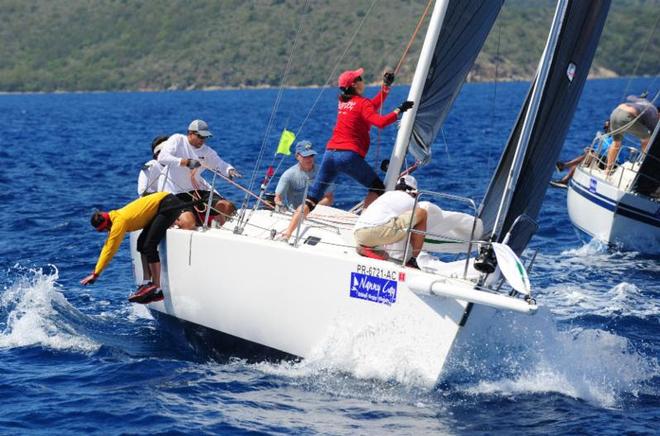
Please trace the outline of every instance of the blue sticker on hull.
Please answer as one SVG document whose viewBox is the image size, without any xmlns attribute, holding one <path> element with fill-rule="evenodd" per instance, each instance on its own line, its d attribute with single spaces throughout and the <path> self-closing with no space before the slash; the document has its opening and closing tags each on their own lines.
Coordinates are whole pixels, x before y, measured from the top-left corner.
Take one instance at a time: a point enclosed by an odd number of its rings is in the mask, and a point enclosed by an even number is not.
<svg viewBox="0 0 660 436">
<path fill-rule="evenodd" d="M 395 281 L 364 274 L 353 272 L 351 273 L 350 298 L 356 298 L 383 304 L 392 304 L 396 301 L 397 287 L 397 282 Z"/>
</svg>

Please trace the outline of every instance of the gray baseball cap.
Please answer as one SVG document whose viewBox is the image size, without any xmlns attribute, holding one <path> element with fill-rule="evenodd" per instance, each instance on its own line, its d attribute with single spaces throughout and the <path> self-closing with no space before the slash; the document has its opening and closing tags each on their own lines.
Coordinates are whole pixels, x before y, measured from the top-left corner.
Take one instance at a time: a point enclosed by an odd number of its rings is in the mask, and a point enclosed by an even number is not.
<svg viewBox="0 0 660 436">
<path fill-rule="evenodd" d="M 201 137 L 210 137 L 214 135 L 208 130 L 208 125 L 205 121 L 198 119 L 191 121 L 187 131 L 197 132 Z"/>
<path fill-rule="evenodd" d="M 313 147 L 310 141 L 306 140 L 301 140 L 303 141 L 299 141 L 296 145 L 296 153 L 301 155 L 302 157 L 306 157 L 316 155 L 317 153 L 313 148 Z"/>
</svg>

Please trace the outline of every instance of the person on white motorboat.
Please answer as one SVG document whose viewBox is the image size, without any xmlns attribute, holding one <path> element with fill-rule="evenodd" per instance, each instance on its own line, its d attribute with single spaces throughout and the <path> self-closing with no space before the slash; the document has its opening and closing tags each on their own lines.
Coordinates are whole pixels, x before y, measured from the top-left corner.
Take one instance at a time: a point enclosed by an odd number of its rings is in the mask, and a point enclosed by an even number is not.
<svg viewBox="0 0 660 436">
<path fill-rule="evenodd" d="M 207 204 L 211 193 L 209 184 L 201 177 L 201 173 L 207 168 L 215 170 L 226 177 L 233 179 L 243 176 L 232 166 L 220 158 L 218 154 L 205 143 L 212 135 L 206 122 L 198 119 L 191 122 L 186 135 L 180 134 L 173 134 L 163 143 L 163 147 L 157 161 L 166 167 L 163 169 L 164 181 L 163 191 L 172 193 L 185 202 L 204 200 L 204 204 Z M 217 199 L 209 215 L 221 225 L 225 222 L 226 218 L 232 215 L 236 209 L 233 204 L 215 192 L 213 192 L 213 198 Z M 205 206 L 194 207 L 195 222 L 182 222 L 180 226 L 185 229 L 190 229 L 202 224 L 206 213 Z"/>
<path fill-rule="evenodd" d="M 152 154 L 153 158 L 144 164 L 139 173 L 137 189 L 138 196 L 143 196 L 154 193 L 158 191 L 159 179 L 162 173 L 163 166 L 157 160 L 163 146 L 163 142 L 167 140 L 169 136 L 157 136 L 151 143 Z"/>
<path fill-rule="evenodd" d="M 298 163 L 285 171 L 280 178 L 275 191 L 275 205 L 281 208 L 294 209 L 300 206 L 304 199 L 305 188 L 315 177 L 318 172 L 318 167 L 315 163 L 315 155 L 318 153 L 314 150 L 310 141 L 302 140 L 297 143 L 295 157 Z M 333 187 L 331 186 L 326 191 L 323 197 L 318 204 L 323 205 L 331 205 L 333 200 Z"/>
<path fill-rule="evenodd" d="M 613 139 L 613 143 L 608 153 L 606 168 L 606 172 L 611 173 L 616 159 L 620 149 L 624 133 L 628 133 L 632 134 L 640 139 L 642 153 L 645 153 L 651 135 L 658 121 L 659 111 L 653 104 L 643 97 L 629 96 L 626 102 L 621 104 L 614 109 L 610 117 L 610 123 Z"/>
<path fill-rule="evenodd" d="M 371 255 L 376 247 L 397 242 L 407 237 L 407 232 L 412 222 L 412 229 L 422 232 L 426 232 L 427 224 L 427 210 L 420 208 L 413 210 L 415 203 L 415 198 L 418 192 L 416 179 L 410 175 L 405 175 L 398 180 L 395 190 L 386 192 L 380 196 L 361 214 L 354 227 L 354 237 L 357 244 L 359 253 L 371 257 L 381 257 L 377 251 L 375 256 Z M 424 241 L 424 233 L 415 233 L 411 234 L 412 257 L 406 265 L 416 267 L 416 259 L 422 248 Z"/>
<path fill-rule="evenodd" d="M 594 158 L 599 160 L 599 165 L 601 169 L 605 167 L 605 163 L 607 159 L 608 152 L 613 140 L 610 134 L 610 119 L 604 121 L 603 132 L 597 132 L 595 140 L 597 144 L 595 150 L 591 145 L 585 149 L 583 154 L 567 162 L 560 161 L 556 162 L 556 166 L 557 171 L 561 172 L 568 168 L 568 172 L 561 180 L 552 180 L 550 183 L 553 187 L 566 188 L 576 169 L 584 160 L 587 166 Z"/>
</svg>

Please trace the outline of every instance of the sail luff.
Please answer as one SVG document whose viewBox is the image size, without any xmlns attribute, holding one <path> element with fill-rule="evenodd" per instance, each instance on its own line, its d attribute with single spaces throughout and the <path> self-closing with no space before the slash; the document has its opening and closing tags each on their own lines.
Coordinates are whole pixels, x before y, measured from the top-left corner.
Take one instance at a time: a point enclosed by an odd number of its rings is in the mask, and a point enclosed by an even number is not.
<svg viewBox="0 0 660 436">
<path fill-rule="evenodd" d="M 407 112 L 403 114 L 400 127 L 390 159 L 390 163 L 385 178 L 385 183 L 386 190 L 390 190 L 394 188 L 402 167 L 408 147 L 421 96 L 430 66 L 431 62 L 446 13 L 449 2 L 449 0 L 438 0 L 435 4 L 430 20 L 429 25 L 424 41 L 407 100 L 415 102 L 415 106 Z"/>
<path fill-rule="evenodd" d="M 392 154 L 386 180 L 388 188 L 393 187 L 402 165 L 407 149 L 422 166 L 429 162 L 431 153 L 430 148 L 440 130 L 449 111 L 460 91 L 487 37 L 502 6 L 504 0 L 450 0 L 436 3 L 435 14 L 439 7 L 444 10 L 441 18 L 439 10 L 436 19 L 442 18 L 438 35 L 432 35 L 425 40 L 430 53 L 424 55 L 423 62 L 430 61 L 428 66 L 419 64 L 411 91 L 412 99 L 415 103 L 414 111 L 404 117 L 402 121 L 402 127 L 397 137 L 397 143 Z M 422 93 L 417 96 L 420 88 Z"/>
<path fill-rule="evenodd" d="M 491 236 L 500 234 L 503 223 L 503 215 L 509 207 L 511 202 L 514 188 L 518 180 L 524 159 L 529 143 L 534 125 L 538 116 L 538 111 L 543 93 L 547 82 L 549 71 L 557 45 L 560 31 L 567 9 L 568 0 L 560 0 L 557 5 L 551 28 L 537 72 L 537 79 L 534 83 L 530 101 L 526 111 L 520 135 L 509 174 L 504 194 L 502 197 Z"/>
</svg>

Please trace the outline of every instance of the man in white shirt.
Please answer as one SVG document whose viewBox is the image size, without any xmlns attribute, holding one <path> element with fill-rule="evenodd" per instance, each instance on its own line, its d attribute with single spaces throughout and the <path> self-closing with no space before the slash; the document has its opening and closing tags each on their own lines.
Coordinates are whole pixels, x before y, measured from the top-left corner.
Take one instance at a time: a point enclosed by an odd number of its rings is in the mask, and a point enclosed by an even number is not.
<svg viewBox="0 0 660 436">
<path fill-rule="evenodd" d="M 176 194 L 178 198 L 186 202 L 203 199 L 205 205 L 195 207 L 195 214 L 197 218 L 197 224 L 202 224 L 206 211 L 206 205 L 211 195 L 219 200 L 214 204 L 210 214 L 222 225 L 228 216 L 232 215 L 236 210 L 233 204 L 216 193 L 210 191 L 210 185 L 201 177 L 201 173 L 207 168 L 212 169 L 229 178 L 241 177 L 240 173 L 232 166 L 220 158 L 216 152 L 205 144 L 206 140 L 212 136 L 207 123 L 202 120 L 194 120 L 190 124 L 186 135 L 180 134 L 174 134 L 165 142 L 157 161 L 166 167 L 163 170 L 163 186 L 160 190 Z M 195 223 L 184 223 L 185 228 L 193 228 Z"/>
<path fill-rule="evenodd" d="M 425 209 L 419 208 L 413 211 L 417 189 L 417 183 L 414 177 L 409 174 L 399 179 L 394 191 L 386 192 L 376 199 L 368 208 L 363 211 L 355 225 L 354 232 L 354 238 L 359 245 L 358 252 L 371 257 L 379 257 L 385 254 L 371 250 L 376 247 L 400 241 L 405 238 L 412 220 L 412 229 L 422 232 L 426 232 L 427 220 L 427 213 Z M 424 240 L 424 233 L 411 233 L 412 257 L 407 265 L 416 267 L 416 258 L 421 250 Z"/>
<path fill-rule="evenodd" d="M 280 178 L 275 191 L 275 202 L 277 206 L 288 208 L 295 209 L 302 204 L 306 185 L 310 185 L 318 172 L 314 156 L 318 153 L 314 150 L 310 141 L 303 140 L 296 143 L 296 152 L 295 156 L 298 163 L 285 171 Z M 333 184 L 325 190 L 326 192 L 318 205 L 331 205 L 333 200 Z"/>
<path fill-rule="evenodd" d="M 137 193 L 140 197 L 157 192 L 159 185 L 159 179 L 161 175 L 163 167 L 157 160 L 160 152 L 163 146 L 163 142 L 167 140 L 169 136 L 157 136 L 152 142 L 151 146 L 153 159 L 145 163 L 140 171 L 138 179 Z"/>
</svg>

